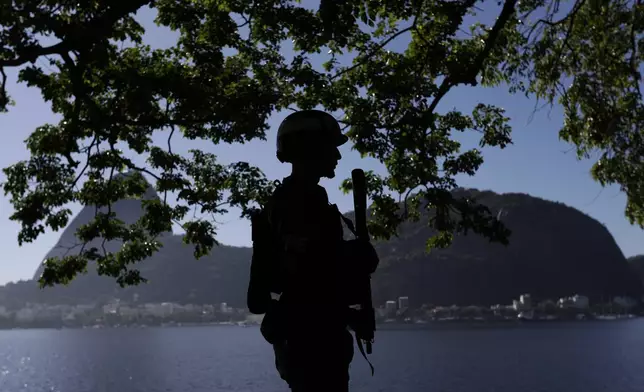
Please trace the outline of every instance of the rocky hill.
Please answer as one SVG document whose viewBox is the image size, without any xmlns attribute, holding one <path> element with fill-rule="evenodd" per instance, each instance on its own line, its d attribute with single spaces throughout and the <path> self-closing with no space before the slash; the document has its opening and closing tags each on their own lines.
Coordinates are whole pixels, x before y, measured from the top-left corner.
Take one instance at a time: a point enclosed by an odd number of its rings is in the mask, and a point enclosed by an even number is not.
<svg viewBox="0 0 644 392">
<path fill-rule="evenodd" d="M 627 260 L 632 269 L 633 269 L 639 278 L 644 282 L 644 255 L 637 255 L 629 258 Z"/>
<path fill-rule="evenodd" d="M 644 255 L 638 255 L 630 257 L 627 259 L 629 263 L 642 264 L 644 264 Z"/>
<path fill-rule="evenodd" d="M 641 282 L 633 273 L 621 251 L 607 228 L 594 219 L 571 207 L 523 194 L 497 194 L 491 191 L 459 190 L 468 193 L 500 215 L 502 220 L 512 231 L 509 246 L 491 244 L 481 237 L 469 235 L 457 237 L 449 249 L 433 251 L 430 255 L 423 253 L 424 242 L 431 233 L 422 223 L 408 223 L 403 226 L 400 237 L 378 246 L 384 266 L 374 278 L 374 294 L 379 302 L 406 293 L 418 303 L 449 304 L 483 304 L 506 303 L 522 293 L 530 293 L 537 298 L 555 298 L 576 293 L 585 294 L 594 299 L 616 295 L 640 296 L 642 288 Z"/>
<path fill-rule="evenodd" d="M 529 293 L 538 298 L 552 298 L 579 293 L 595 298 L 617 295 L 641 295 L 642 283 L 627 262 L 608 230 L 600 223 L 579 211 L 561 204 L 521 194 L 498 194 L 488 191 L 458 190 L 473 195 L 497 213 L 513 232 L 510 246 L 494 245 L 482 238 L 473 235 L 457 237 L 449 249 L 425 253 L 425 241 L 432 234 L 421 222 L 404 224 L 398 237 L 376 245 L 382 260 L 380 270 L 373 276 L 374 300 L 378 303 L 403 295 L 409 296 L 412 304 L 484 304 L 507 303 L 522 293 Z M 162 240 L 164 247 L 159 253 L 139 265 L 142 275 L 150 280 L 147 284 L 120 289 L 113 280 L 91 273 L 79 277 L 68 286 L 37 290 L 33 281 L 10 284 L 0 289 L 0 305 L 17 306 L 25 302 L 68 303 L 98 302 L 116 297 L 128 300 L 137 295 L 139 301 L 146 302 L 172 301 L 182 303 L 208 303 L 227 302 L 233 306 L 244 306 L 251 253 L 251 249 L 223 246 L 216 248 L 210 255 L 199 260 L 193 259 L 191 247 L 183 244 L 181 236 L 167 234 Z M 137 220 L 141 213 L 138 200 L 124 200 L 112 207 L 119 216 Z M 60 244 L 72 243 L 74 229 L 91 218 L 93 210 L 85 207 L 62 234 Z M 50 255 L 57 254 L 61 249 L 53 249 Z M 152 189 L 148 197 L 157 197 Z"/>
<path fill-rule="evenodd" d="M 77 253 L 79 241 L 75 234 L 78 229 L 92 220 L 97 212 L 94 207 L 85 207 L 76 215 L 62 232 L 56 245 L 48 252 L 43 261 L 51 257 L 62 257 L 69 254 Z M 116 212 L 118 218 L 127 224 L 133 224 L 143 215 L 143 211 L 141 207 L 141 201 L 134 199 L 126 199 L 116 202 L 112 207 L 112 211 Z M 100 248 L 101 245 L 105 246 L 106 250 L 111 252 L 120 249 L 121 243 L 117 241 L 109 241 L 102 245 L 102 240 L 97 239 L 87 246 Z M 148 183 L 148 187 L 143 197 L 146 200 L 153 200 L 159 198 L 154 188 Z M 38 280 L 44 269 L 42 262 L 33 275 L 33 279 Z M 115 176 L 115 178 L 129 176 L 133 174 L 129 173 L 123 173 Z M 106 212 L 106 208 L 100 208 L 99 212 Z M 165 236 L 171 236 L 173 233 L 166 233 Z"/>
</svg>

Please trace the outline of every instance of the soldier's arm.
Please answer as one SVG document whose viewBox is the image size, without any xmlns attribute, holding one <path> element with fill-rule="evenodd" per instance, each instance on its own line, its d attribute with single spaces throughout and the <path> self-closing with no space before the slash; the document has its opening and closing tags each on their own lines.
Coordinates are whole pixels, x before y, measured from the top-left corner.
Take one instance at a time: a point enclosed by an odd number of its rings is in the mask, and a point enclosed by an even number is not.
<svg viewBox="0 0 644 392">
<path fill-rule="evenodd" d="M 252 314 L 262 314 L 267 311 L 270 300 L 270 290 L 268 278 L 271 266 L 270 263 L 272 254 L 269 239 L 265 238 L 266 232 L 270 230 L 265 212 L 252 215 L 252 229 L 253 253 L 251 263 L 249 283 L 247 293 L 247 306 Z"/>
</svg>

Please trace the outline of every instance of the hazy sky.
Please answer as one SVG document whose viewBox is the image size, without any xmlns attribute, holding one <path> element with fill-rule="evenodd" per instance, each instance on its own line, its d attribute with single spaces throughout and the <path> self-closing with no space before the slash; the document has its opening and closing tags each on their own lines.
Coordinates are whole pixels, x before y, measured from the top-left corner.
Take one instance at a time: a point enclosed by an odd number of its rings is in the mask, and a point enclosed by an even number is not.
<svg viewBox="0 0 644 392">
<path fill-rule="evenodd" d="M 504 149 L 484 149 L 485 162 L 475 177 L 461 177 L 459 185 L 491 190 L 501 193 L 520 192 L 564 203 L 588 214 L 607 226 L 626 256 L 644 253 L 644 232 L 628 223 L 624 216 L 625 197 L 617 187 L 603 188 L 592 180 L 589 173 L 592 161 L 578 161 L 570 145 L 558 140 L 558 130 L 563 121 L 560 108 L 544 109 L 531 116 L 536 102 L 517 95 L 513 96 L 503 89 L 486 89 L 478 87 L 453 89 L 439 105 L 439 110 L 459 109 L 469 113 L 477 102 L 485 102 L 505 108 L 512 119 L 514 145 Z M 37 126 L 57 120 L 39 94 L 39 90 L 16 84 L 16 69 L 10 70 L 8 88 L 17 105 L 10 108 L 9 114 L 0 114 L 0 129 L 3 141 L 0 145 L 0 166 L 4 167 L 29 157 L 23 142 Z M 0 201 L 0 236 L 3 246 L 0 261 L 0 284 L 30 277 L 49 249 L 54 246 L 60 233 L 48 232 L 34 243 L 18 246 L 16 238 L 20 226 L 8 219 L 13 209 L 3 195 Z M 197 147 L 217 154 L 222 162 L 247 161 L 262 168 L 269 178 L 277 179 L 288 175 L 289 166 L 278 163 L 274 154 L 274 138 L 277 125 L 285 114 L 279 112 L 270 120 L 271 128 L 267 142 L 259 141 L 244 145 L 218 146 L 175 139 L 173 146 L 175 153 Z M 338 167 L 336 179 L 324 181 L 332 202 L 337 203 L 343 211 L 352 209 L 352 199 L 338 190 L 341 180 L 349 176 L 352 168 L 383 170 L 376 162 L 363 160 L 346 145 L 341 150 L 344 158 Z M 232 213 L 220 219 L 218 238 L 223 244 L 238 245 L 250 245 L 250 229 L 248 223 Z M 152 11 L 140 12 L 140 19 L 147 29 L 146 42 L 155 47 L 166 47 L 173 44 L 176 35 L 154 26 Z M 478 134 L 461 137 L 465 147 L 474 147 L 478 141 Z M 163 144 L 168 135 L 159 134 L 156 140 Z M 5 180 L 4 174 L 0 174 L 0 182 Z M 81 206 L 74 206 L 73 210 L 77 212 Z"/>
</svg>

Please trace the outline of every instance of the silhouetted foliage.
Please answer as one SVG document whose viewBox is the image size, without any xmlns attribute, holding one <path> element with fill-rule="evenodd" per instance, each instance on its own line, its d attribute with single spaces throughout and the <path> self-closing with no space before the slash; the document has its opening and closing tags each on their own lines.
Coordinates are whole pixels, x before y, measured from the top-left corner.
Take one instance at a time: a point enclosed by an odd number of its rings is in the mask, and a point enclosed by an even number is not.
<svg viewBox="0 0 644 392">
<path fill-rule="evenodd" d="M 197 258 L 207 254 L 215 244 L 216 227 L 210 219 L 190 219 L 188 211 L 196 206 L 205 214 L 218 214 L 237 206 L 246 217 L 254 204 L 265 199 L 272 187 L 260 170 L 244 162 L 222 165 L 214 155 L 195 149 L 188 158 L 172 152 L 171 141 L 174 133 L 215 143 L 233 143 L 265 138 L 269 114 L 284 109 L 322 107 L 339 115 L 357 150 L 382 162 L 389 172 L 383 176 L 371 174 L 369 182 L 373 213 L 370 229 L 377 238 L 390 238 L 403 221 L 420 219 L 416 205 L 430 210 L 426 224 L 433 229 L 428 247 L 446 247 L 453 237 L 470 231 L 505 244 L 510 233 L 487 210 L 473 200 L 452 197 L 457 174 L 473 175 L 484 161 L 479 148 L 463 152 L 451 133 L 473 131 L 482 133 L 480 145 L 504 147 L 511 142 L 508 121 L 503 109 L 480 102 L 469 113 L 437 108 L 445 95 L 457 85 L 508 86 L 511 92 L 521 92 L 563 105 L 567 117 L 560 135 L 577 146 L 581 157 L 596 147 L 605 152 L 592 171 L 601 184 L 619 183 L 628 196 L 627 216 L 633 222 L 644 226 L 642 179 L 642 102 L 638 84 L 643 10 L 632 1 L 575 0 L 567 12 L 559 0 L 506 0 L 501 2 L 421 0 L 355 1 L 322 0 L 317 9 L 306 8 L 294 1 L 208 0 L 48 1 L 22 0 L 0 4 L 0 112 L 9 109 L 11 102 L 6 86 L 6 67 L 21 67 L 18 80 L 41 90 L 43 97 L 62 118 L 59 123 L 39 126 L 26 141 L 32 157 L 7 168 L 4 188 L 15 209 L 12 219 L 20 223 L 19 243 L 34 241 L 47 227 L 57 231 L 67 225 L 72 201 L 101 208 L 94 221 L 78 230 L 80 241 L 122 239 L 123 248 L 105 252 L 101 246 L 81 246 L 81 253 L 47 261 L 40 285 L 67 283 L 93 261 L 99 274 L 115 277 L 122 286 L 145 280 L 132 265 L 149 257 L 159 249 L 158 235 L 169 230 L 173 221 L 181 223 Z M 162 198 L 143 201 L 147 213 L 136 222 L 128 225 L 114 218 L 109 205 L 125 197 L 141 197 L 145 186 L 140 176 L 113 177 L 126 169 L 153 176 Z M 134 18 L 134 13 L 147 5 L 157 12 L 156 22 L 181 33 L 177 44 L 167 49 L 152 49 L 141 40 L 144 29 Z M 491 26 L 474 22 L 481 5 L 497 17 Z M 154 131 L 168 132 L 168 146 L 153 145 L 151 137 Z M 391 51 L 389 44 L 405 37 L 411 38 L 402 52 Z M 131 152 L 148 157 L 147 165 L 139 168 L 128 156 Z M 323 70 L 310 64 L 312 56 L 325 57 Z M 165 203 L 167 192 L 178 195 L 178 204 L 171 206 Z M 351 66 L 338 62 L 341 55 L 354 57 Z M 285 58 L 282 49 L 292 44 L 294 56 Z M 397 194 L 410 206 L 399 210 Z M 471 24 L 469 33 L 463 33 L 463 24 Z"/>
</svg>

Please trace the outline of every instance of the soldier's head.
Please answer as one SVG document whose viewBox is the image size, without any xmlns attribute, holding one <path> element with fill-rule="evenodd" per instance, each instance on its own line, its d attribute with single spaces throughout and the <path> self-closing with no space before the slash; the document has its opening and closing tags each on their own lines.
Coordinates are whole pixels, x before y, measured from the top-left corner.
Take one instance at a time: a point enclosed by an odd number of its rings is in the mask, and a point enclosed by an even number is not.
<svg viewBox="0 0 644 392">
<path fill-rule="evenodd" d="M 282 162 L 292 163 L 294 169 L 307 174 L 318 179 L 322 177 L 333 178 L 335 174 L 335 169 L 341 156 L 338 147 L 347 142 L 348 138 L 343 134 L 339 125 L 335 118 L 329 114 L 318 110 L 306 110 L 293 113 L 285 118 L 278 129 L 277 140 L 277 158 Z"/>
</svg>

